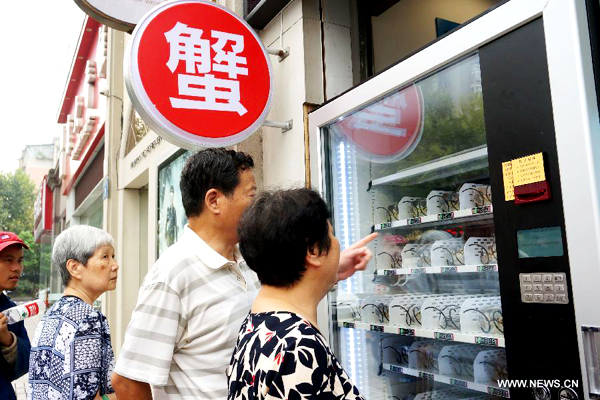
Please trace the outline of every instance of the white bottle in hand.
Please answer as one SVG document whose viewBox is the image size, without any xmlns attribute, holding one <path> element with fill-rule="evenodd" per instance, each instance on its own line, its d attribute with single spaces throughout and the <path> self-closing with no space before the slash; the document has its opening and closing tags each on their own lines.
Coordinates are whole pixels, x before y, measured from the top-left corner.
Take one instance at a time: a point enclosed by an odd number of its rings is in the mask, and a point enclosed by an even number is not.
<svg viewBox="0 0 600 400">
<path fill-rule="evenodd" d="M 47 307 L 47 303 L 43 300 L 39 299 L 34 301 L 29 302 L 4 310 L 3 313 L 8 319 L 8 324 L 13 324 L 33 316 L 44 313 Z"/>
</svg>

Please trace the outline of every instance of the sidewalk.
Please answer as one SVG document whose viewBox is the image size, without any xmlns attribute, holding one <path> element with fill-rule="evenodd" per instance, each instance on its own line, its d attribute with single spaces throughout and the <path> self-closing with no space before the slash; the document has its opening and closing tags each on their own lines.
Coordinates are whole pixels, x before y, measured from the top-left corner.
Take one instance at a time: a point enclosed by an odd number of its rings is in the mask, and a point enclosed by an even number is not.
<svg viewBox="0 0 600 400">
<path fill-rule="evenodd" d="M 17 400 L 27 400 L 26 391 L 28 379 L 28 373 L 12 383 L 15 390 L 17 396 Z M 41 319 L 40 315 L 25 319 L 25 326 L 31 342 L 38 324 Z"/>
</svg>

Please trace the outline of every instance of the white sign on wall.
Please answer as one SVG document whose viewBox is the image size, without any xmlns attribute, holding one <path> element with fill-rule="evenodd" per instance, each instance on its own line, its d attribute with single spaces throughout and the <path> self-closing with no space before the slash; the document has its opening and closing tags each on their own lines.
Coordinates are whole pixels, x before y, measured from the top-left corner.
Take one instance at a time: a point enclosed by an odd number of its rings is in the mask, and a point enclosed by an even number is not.
<svg viewBox="0 0 600 400">
<path fill-rule="evenodd" d="M 166 0 L 74 0 L 77 5 L 87 14 L 98 21 L 106 25 L 118 30 L 129 32 L 133 30 L 140 19 L 151 9 L 157 5 L 164 2 Z"/>
</svg>

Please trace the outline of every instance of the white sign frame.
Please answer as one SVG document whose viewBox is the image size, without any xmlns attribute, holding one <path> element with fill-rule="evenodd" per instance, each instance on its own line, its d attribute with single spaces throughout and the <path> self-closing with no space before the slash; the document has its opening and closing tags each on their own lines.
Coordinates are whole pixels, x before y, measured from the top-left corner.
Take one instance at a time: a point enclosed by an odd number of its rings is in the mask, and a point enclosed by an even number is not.
<svg viewBox="0 0 600 400">
<path fill-rule="evenodd" d="M 152 130 L 171 143 L 188 150 L 197 150 L 209 147 L 225 147 L 237 144 L 251 136 L 263 123 L 270 110 L 272 102 L 274 80 L 272 66 L 268 53 L 261 40 L 250 25 L 230 10 L 216 3 L 204 0 L 177 0 L 164 3 L 154 8 L 143 17 L 135 28 L 125 54 L 124 71 L 126 88 L 135 109 Z M 178 127 L 162 115 L 156 108 L 144 89 L 139 72 L 138 55 L 140 40 L 145 30 L 155 17 L 162 12 L 171 7 L 191 3 L 200 3 L 221 9 L 237 19 L 246 26 L 261 47 L 268 68 L 270 87 L 267 101 L 259 117 L 246 129 L 236 134 L 227 137 L 219 138 L 202 137 L 191 133 Z"/>
<path fill-rule="evenodd" d="M 149 0 L 157 3 L 156 4 L 150 3 L 146 0 L 142 1 L 130 0 L 74 0 L 75 3 L 87 14 L 96 20 L 110 27 L 121 31 L 132 32 L 141 18 L 153 8 L 167 0 Z"/>
</svg>

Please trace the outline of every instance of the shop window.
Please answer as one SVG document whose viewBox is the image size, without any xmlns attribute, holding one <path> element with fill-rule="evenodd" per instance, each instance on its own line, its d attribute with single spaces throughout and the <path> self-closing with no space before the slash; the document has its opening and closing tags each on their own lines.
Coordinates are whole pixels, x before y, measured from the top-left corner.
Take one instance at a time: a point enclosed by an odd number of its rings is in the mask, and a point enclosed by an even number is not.
<svg viewBox="0 0 600 400">
<path fill-rule="evenodd" d="M 430 0 L 426 1 L 418 0 L 391 0 L 376 2 L 361 0 L 357 0 L 358 18 L 353 28 L 359 30 L 359 35 L 354 36 L 359 42 L 354 46 L 355 50 L 359 47 L 361 62 L 360 67 L 361 71 L 359 78 L 362 82 L 367 78 L 384 70 L 432 43 L 442 36 L 446 34 L 508 0 Z"/>
<path fill-rule="evenodd" d="M 92 226 L 103 230 L 103 201 L 101 197 L 98 197 L 94 202 L 81 216 L 80 220 L 80 224 Z"/>
<path fill-rule="evenodd" d="M 192 153 L 191 151 L 177 152 L 173 157 L 159 167 L 158 178 L 158 191 L 157 257 L 165 250 L 179 239 L 183 233 L 184 228 L 187 221 L 181 198 L 181 194 L 179 185 L 181 172 L 186 161 Z"/>
<path fill-rule="evenodd" d="M 148 185 L 147 185 L 139 189 L 139 235 L 140 239 L 139 254 L 139 286 L 141 287 L 143 281 L 148 271 L 148 206 L 149 198 Z"/>
</svg>

